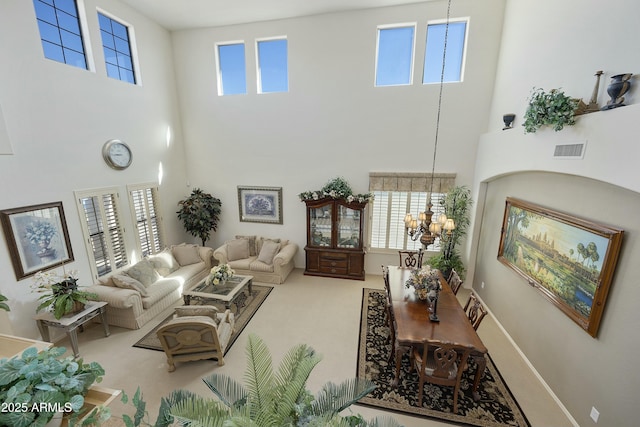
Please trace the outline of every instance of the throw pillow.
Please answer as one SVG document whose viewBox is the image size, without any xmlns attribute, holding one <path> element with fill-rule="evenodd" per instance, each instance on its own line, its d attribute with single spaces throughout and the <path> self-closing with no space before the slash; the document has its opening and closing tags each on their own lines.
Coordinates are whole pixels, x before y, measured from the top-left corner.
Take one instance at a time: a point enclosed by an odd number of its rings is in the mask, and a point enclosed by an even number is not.
<svg viewBox="0 0 640 427">
<path fill-rule="evenodd" d="M 249 241 L 246 239 L 235 239 L 227 242 L 227 255 L 228 261 L 232 261 L 241 259 L 245 259 L 250 257 L 249 245 Z"/>
<path fill-rule="evenodd" d="M 178 270 L 180 266 L 177 261 L 173 256 L 169 249 L 166 249 L 161 252 L 150 256 L 149 255 L 148 259 L 151 263 L 156 271 L 162 276 L 165 277 L 174 272 Z"/>
<path fill-rule="evenodd" d="M 121 274 L 117 274 L 112 276 L 113 283 L 119 288 L 135 290 L 141 294 L 141 296 L 149 296 L 148 292 L 145 286 L 137 280 L 127 275 Z"/>
<path fill-rule="evenodd" d="M 280 239 L 261 238 L 257 240 L 256 247 L 257 253 L 261 253 L 260 252 L 262 249 L 263 244 L 268 241 L 270 242 L 281 243 L 281 239 Z"/>
<path fill-rule="evenodd" d="M 273 264 L 273 259 L 279 251 L 282 245 L 278 242 L 278 243 L 270 241 L 264 241 L 259 255 L 257 260 L 269 265 Z"/>
<path fill-rule="evenodd" d="M 197 246 L 189 244 L 182 244 L 178 245 L 172 246 L 172 253 L 175 258 L 181 267 L 182 266 L 189 265 L 197 263 L 202 262 L 202 260 L 199 255 Z"/>
<path fill-rule="evenodd" d="M 256 243 L 257 236 L 254 235 L 250 236 L 236 235 L 235 238 L 238 239 L 247 239 L 249 243 L 249 255 L 252 256 L 257 256 Z"/>
<path fill-rule="evenodd" d="M 147 287 L 156 282 L 159 278 L 159 274 L 155 270 L 151 262 L 146 259 L 144 259 L 139 262 L 135 264 L 126 271 L 126 275 L 136 280 L 146 287 Z"/>
<path fill-rule="evenodd" d="M 183 306 L 181 307 L 176 307 L 175 312 L 178 317 L 195 316 L 206 316 L 212 318 L 218 325 L 222 319 L 219 319 L 217 315 L 219 311 L 216 307 L 212 306 Z"/>
</svg>

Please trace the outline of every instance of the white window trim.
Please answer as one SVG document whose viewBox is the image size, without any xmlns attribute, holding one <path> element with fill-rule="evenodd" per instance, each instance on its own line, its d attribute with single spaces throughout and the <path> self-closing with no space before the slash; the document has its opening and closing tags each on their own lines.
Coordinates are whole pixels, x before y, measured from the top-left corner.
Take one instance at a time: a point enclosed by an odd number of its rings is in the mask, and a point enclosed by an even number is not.
<svg viewBox="0 0 640 427">
<path fill-rule="evenodd" d="M 444 84 L 455 84 L 464 82 L 464 76 L 466 68 L 466 59 L 469 39 L 470 17 L 460 17 L 458 18 L 453 18 L 449 19 L 449 24 L 462 22 L 466 22 L 464 40 L 464 45 L 462 55 L 461 68 L 460 81 L 444 82 Z M 437 20 L 429 20 L 425 28 L 425 33 L 424 38 L 425 46 L 423 60 L 423 69 L 422 71 L 424 76 L 424 56 L 426 56 L 426 41 L 428 33 L 428 29 L 429 25 L 447 24 L 447 19 L 439 19 Z M 430 85 L 438 85 L 441 83 L 439 82 L 421 83 L 425 86 Z"/>
<path fill-rule="evenodd" d="M 114 20 L 123 25 L 127 28 L 129 40 L 129 46 L 131 53 L 131 57 L 134 69 L 135 85 L 142 86 L 142 80 L 138 57 L 137 45 L 135 31 L 133 25 L 122 19 L 108 12 L 101 8 L 96 7 L 96 11 L 113 20 Z M 103 55 L 103 62 L 107 63 Z M 98 31 L 100 31 L 99 24 L 98 26 Z M 102 45 L 102 39 L 101 41 L 101 47 Z M 97 20 L 97 13 L 96 18 Z"/>
<path fill-rule="evenodd" d="M 377 79 L 379 48 L 379 42 L 380 30 L 412 27 L 414 28 L 412 48 L 409 83 L 390 85 L 391 87 L 396 86 L 409 86 L 413 84 L 414 76 L 415 60 L 417 28 L 417 22 L 408 22 L 406 23 L 388 24 L 378 25 L 376 29 L 375 59 L 374 66 L 374 79 L 373 83 L 375 88 L 382 87 L 389 87 L 387 86 L 376 86 Z"/>
<path fill-rule="evenodd" d="M 154 182 L 150 182 L 148 183 L 132 184 L 126 186 L 129 202 L 131 217 L 134 230 L 136 230 L 135 237 L 138 255 L 137 259 L 142 259 L 142 246 L 137 231 L 137 218 L 135 209 L 135 205 L 132 193 L 134 191 L 152 189 L 155 199 L 157 205 L 155 207 L 158 233 L 161 244 L 165 242 L 165 237 L 166 235 L 164 231 L 163 218 L 160 212 L 160 197 L 159 184 Z M 150 224 L 148 221 L 147 223 L 148 227 Z"/>
<path fill-rule="evenodd" d="M 289 74 L 288 70 L 289 66 L 289 50 L 288 39 L 286 35 L 276 36 L 271 37 L 259 38 L 255 39 L 255 47 L 254 49 L 255 53 L 256 75 L 257 94 L 270 94 L 274 92 L 263 92 L 262 87 L 259 54 L 258 46 L 259 42 L 279 40 L 287 40 L 287 92 L 289 92 Z"/>
<path fill-rule="evenodd" d="M 230 45 L 243 44 L 245 47 L 245 68 L 246 66 L 246 44 L 244 40 L 236 40 L 234 41 L 216 42 L 214 46 L 215 54 L 216 71 L 217 91 L 218 96 L 224 96 L 222 76 L 220 60 L 219 51 L 219 46 L 226 46 Z M 247 92 L 248 94 L 248 87 Z"/>
</svg>

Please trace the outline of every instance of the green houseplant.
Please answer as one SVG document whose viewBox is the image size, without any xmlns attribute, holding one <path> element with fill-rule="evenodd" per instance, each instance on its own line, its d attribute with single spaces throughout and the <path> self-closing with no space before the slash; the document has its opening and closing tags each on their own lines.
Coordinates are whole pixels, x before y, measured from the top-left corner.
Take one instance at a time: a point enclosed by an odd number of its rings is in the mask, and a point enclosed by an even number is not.
<svg viewBox="0 0 640 427">
<path fill-rule="evenodd" d="M 170 396 L 170 399 L 178 402 L 171 405 L 170 412 L 178 422 L 196 426 L 216 427 L 221 426 L 319 426 L 398 426 L 393 419 L 377 419 L 368 424 L 360 415 L 342 416 L 339 413 L 376 388 L 370 381 L 356 379 L 349 380 L 339 385 L 327 383 L 315 398 L 306 388 L 306 382 L 313 368 L 320 362 L 321 358 L 314 350 L 306 345 L 297 345 L 290 349 L 284 357 L 277 371 L 273 371 L 271 355 L 264 342 L 254 334 L 248 337 L 247 351 L 247 368 L 245 374 L 245 386 L 223 374 L 214 374 L 202 379 L 219 400 L 210 399 L 180 390 L 173 391 L 180 394 L 179 399 Z"/>
<path fill-rule="evenodd" d="M 64 273 L 60 275 L 54 272 L 39 272 L 35 274 L 34 281 L 32 286 L 36 292 L 43 293 L 39 298 L 40 303 L 35 311 L 39 311 L 48 308 L 51 310 L 55 318 L 59 319 L 68 313 L 75 311 L 79 311 L 89 300 L 98 298 L 97 294 L 81 290 L 77 284 L 77 272 L 73 271 L 68 274 Z"/>
<path fill-rule="evenodd" d="M 534 88 L 529 99 L 527 109 L 524 116 L 525 119 L 523 125 L 525 129 L 525 133 L 534 133 L 541 127 L 546 125 L 550 126 L 556 131 L 562 130 L 565 125 L 569 126 L 575 124 L 575 113 L 578 107 L 579 100 L 570 97 L 566 95 L 559 89 L 553 89 L 547 92 L 540 88 Z"/>
<path fill-rule="evenodd" d="M 466 236 L 468 228 L 470 224 L 470 213 L 473 202 L 469 188 L 465 186 L 456 186 L 448 192 L 444 198 L 440 200 L 440 204 L 444 207 L 444 211 L 448 218 L 454 219 L 455 229 L 450 233 L 443 232 L 440 239 L 440 252 L 427 260 L 425 263 L 442 271 L 444 276 L 448 278 L 448 273 L 454 268 L 463 279 L 466 270 L 462 261 L 460 253 L 457 247 L 462 239 Z"/>
<path fill-rule="evenodd" d="M 7 311 L 10 311 L 10 308 L 6 302 L 8 299 L 7 297 L 1 294 L 0 295 L 0 309 Z"/>
<path fill-rule="evenodd" d="M 67 350 L 63 347 L 54 347 L 38 352 L 36 348 L 30 347 L 23 352 L 21 356 L 0 360 L 0 400 L 8 410 L 0 412 L 0 424 L 15 427 L 42 426 L 52 419 L 55 414 L 60 412 L 79 413 L 84 403 L 84 398 L 90 386 L 95 382 L 100 382 L 105 372 L 101 365 L 96 362 L 85 364 L 81 358 L 77 360 L 70 356 L 65 358 L 61 357 Z"/>
<path fill-rule="evenodd" d="M 180 209 L 177 211 L 178 219 L 182 221 L 186 231 L 195 237 L 200 237 L 203 247 L 209 238 L 211 230 L 216 231 L 221 211 L 221 201 L 210 194 L 204 192 L 198 188 L 195 188 L 189 197 L 178 202 Z"/>
</svg>

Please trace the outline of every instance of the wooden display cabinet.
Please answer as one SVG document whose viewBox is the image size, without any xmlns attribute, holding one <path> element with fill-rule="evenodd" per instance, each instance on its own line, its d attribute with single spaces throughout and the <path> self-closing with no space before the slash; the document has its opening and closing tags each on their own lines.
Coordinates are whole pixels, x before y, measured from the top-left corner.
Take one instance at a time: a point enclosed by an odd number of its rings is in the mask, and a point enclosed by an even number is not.
<svg viewBox="0 0 640 427">
<path fill-rule="evenodd" d="M 350 202 L 344 199 L 323 198 L 318 200 L 306 200 L 307 226 L 306 265 L 304 274 L 309 275 L 364 280 L 365 276 L 364 265 L 363 232 L 366 203 Z"/>
</svg>

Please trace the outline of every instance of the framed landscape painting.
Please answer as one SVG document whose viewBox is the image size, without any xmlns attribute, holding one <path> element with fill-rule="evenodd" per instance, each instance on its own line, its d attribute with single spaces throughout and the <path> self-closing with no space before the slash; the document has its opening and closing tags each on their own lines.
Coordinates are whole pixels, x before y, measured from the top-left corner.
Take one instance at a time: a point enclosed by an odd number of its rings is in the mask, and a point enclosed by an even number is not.
<svg viewBox="0 0 640 427">
<path fill-rule="evenodd" d="M 270 223 L 283 224 L 282 213 L 282 187 L 258 187 L 238 186 L 238 198 L 240 222 L 247 222 Z"/>
<path fill-rule="evenodd" d="M 623 230 L 552 210 L 528 202 L 507 197 L 498 255 L 498 260 L 524 277 L 528 284 L 539 290 L 543 295 L 592 336 L 596 336 L 622 243 Z"/>
<path fill-rule="evenodd" d="M 62 202 L 49 203 L 10 209 L 0 211 L 0 218 L 17 280 L 30 276 L 39 271 L 50 269 L 74 260 L 63 210 Z"/>
</svg>

